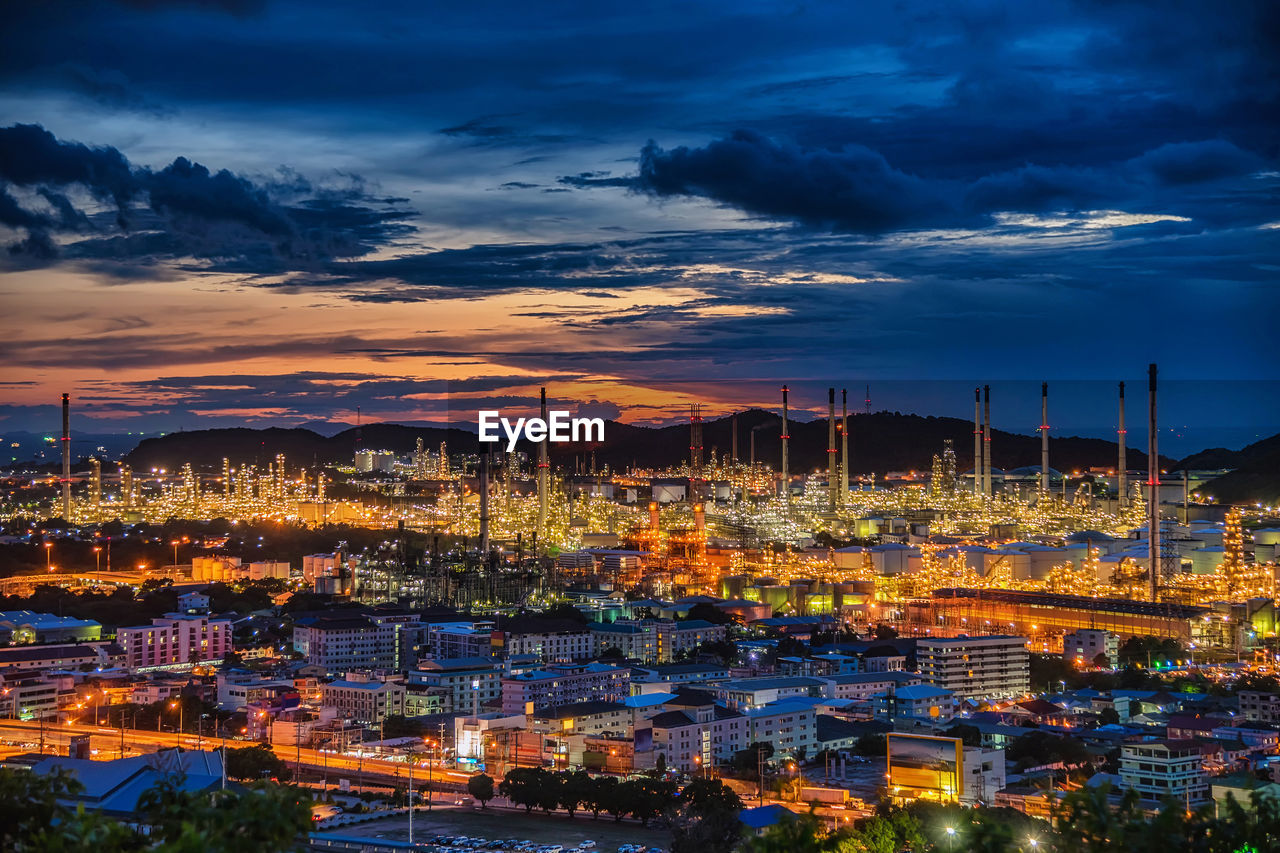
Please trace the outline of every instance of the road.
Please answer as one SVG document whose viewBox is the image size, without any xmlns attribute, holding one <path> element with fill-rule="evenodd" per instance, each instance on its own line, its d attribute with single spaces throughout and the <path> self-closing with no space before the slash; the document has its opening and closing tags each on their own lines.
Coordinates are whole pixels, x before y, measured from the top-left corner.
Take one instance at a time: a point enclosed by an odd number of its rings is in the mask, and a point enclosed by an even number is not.
<svg viewBox="0 0 1280 853">
<path fill-rule="evenodd" d="M 94 757 L 101 760 L 154 752 L 162 748 L 216 749 L 224 745 L 223 740 L 187 733 L 157 732 L 138 729 L 123 729 L 95 726 L 45 723 L 42 729 L 45 753 L 66 755 L 71 737 L 89 734 Z M 287 763 L 327 774 L 348 774 L 354 777 L 372 777 L 408 781 L 409 767 L 404 761 L 390 761 L 379 758 L 342 755 L 312 749 L 275 745 L 275 753 Z M 38 721 L 0 720 L 0 755 L 7 756 L 39 750 L 42 727 Z M 472 774 L 441 768 L 433 763 L 430 767 L 421 762 L 414 770 L 414 784 L 425 784 L 429 778 L 437 782 L 446 781 L 455 785 L 464 785 Z M 253 746 L 254 742 L 231 740 L 224 744 L 230 748 Z"/>
</svg>

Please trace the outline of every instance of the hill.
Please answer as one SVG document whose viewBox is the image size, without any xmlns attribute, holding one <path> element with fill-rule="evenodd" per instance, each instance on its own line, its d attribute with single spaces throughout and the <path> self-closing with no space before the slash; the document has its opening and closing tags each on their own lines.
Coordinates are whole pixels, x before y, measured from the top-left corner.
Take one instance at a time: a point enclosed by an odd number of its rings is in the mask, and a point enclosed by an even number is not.
<svg viewBox="0 0 1280 853">
<path fill-rule="evenodd" d="M 356 448 L 357 432 L 365 448 L 411 453 L 419 437 L 430 451 L 446 440 L 451 453 L 476 453 L 482 448 L 476 434 L 462 429 L 375 423 L 325 436 L 308 429 L 220 429 L 178 433 L 145 440 L 125 459 L 137 469 L 160 467 L 173 469 L 188 461 L 202 470 L 218 470 L 224 456 L 237 465 L 252 462 L 263 465 L 283 452 L 292 464 L 314 465 L 350 461 Z M 960 471 L 972 469 L 972 424 L 967 420 L 883 412 L 850 416 L 851 471 L 860 473 L 929 469 L 933 454 L 941 452 L 946 438 L 952 440 Z M 550 455 L 557 466 L 572 470 L 594 450 L 597 463 L 618 470 L 632 466 L 659 467 L 675 466 L 689 457 L 689 426 L 644 427 L 608 421 L 603 443 L 551 445 Z M 780 465 L 781 418 L 775 413 L 754 409 L 738 413 L 738 458 L 748 460 L 754 432 L 757 460 Z M 1050 460 L 1052 467 L 1065 471 L 1114 466 L 1118 449 L 1113 441 L 1077 437 L 1051 437 Z M 790 423 L 790 468 L 796 473 L 826 466 L 827 422 L 823 420 Z M 992 438 L 993 467 L 1006 469 L 1040 464 L 1040 438 L 995 430 Z M 703 431 L 704 457 L 731 452 L 732 416 L 705 421 Z M 1146 467 L 1145 453 L 1130 447 L 1128 461 L 1135 471 Z M 536 446 L 522 442 L 519 449 L 536 454 Z"/>
<path fill-rule="evenodd" d="M 1174 470 L 1193 469 L 1233 468 L 1230 472 L 1208 483 L 1200 489 L 1201 493 L 1209 495 L 1222 503 L 1262 503 L 1273 505 L 1280 502 L 1280 433 L 1249 445 L 1237 451 L 1215 448 L 1188 457 L 1178 462 Z"/>
</svg>

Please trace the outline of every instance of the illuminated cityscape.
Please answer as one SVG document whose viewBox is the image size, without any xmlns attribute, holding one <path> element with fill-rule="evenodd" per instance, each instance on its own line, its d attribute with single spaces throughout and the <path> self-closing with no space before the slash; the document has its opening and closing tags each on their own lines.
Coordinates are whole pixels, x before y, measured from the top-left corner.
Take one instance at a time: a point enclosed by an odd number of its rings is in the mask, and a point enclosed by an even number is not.
<svg viewBox="0 0 1280 853">
<path fill-rule="evenodd" d="M 1280 433 L 1278 48 L 1276 3 L 878 2 L 357 4 L 342 0 L 68 0 L 6 4 L 0 52 L 0 851 L 429 853 L 1270 853 L 1280 837 Z"/>
</svg>

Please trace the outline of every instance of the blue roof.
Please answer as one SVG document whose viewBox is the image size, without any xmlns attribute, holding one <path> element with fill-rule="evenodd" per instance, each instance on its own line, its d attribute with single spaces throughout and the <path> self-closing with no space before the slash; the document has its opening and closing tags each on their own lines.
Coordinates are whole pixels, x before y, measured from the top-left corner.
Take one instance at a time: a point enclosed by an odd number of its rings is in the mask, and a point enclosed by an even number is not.
<svg viewBox="0 0 1280 853">
<path fill-rule="evenodd" d="M 795 819 L 795 813 L 781 805 L 771 804 L 742 810 L 739 815 L 741 822 L 753 829 L 762 829 L 774 825 L 782 820 Z"/>
</svg>

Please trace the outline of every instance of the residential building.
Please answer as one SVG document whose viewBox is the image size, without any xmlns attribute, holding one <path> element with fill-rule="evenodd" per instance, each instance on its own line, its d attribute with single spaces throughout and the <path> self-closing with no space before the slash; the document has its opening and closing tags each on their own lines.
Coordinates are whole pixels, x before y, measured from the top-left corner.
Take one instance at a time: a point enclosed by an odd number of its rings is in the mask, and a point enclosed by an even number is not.
<svg viewBox="0 0 1280 853">
<path fill-rule="evenodd" d="M 1160 802 L 1167 797 L 1192 808 L 1206 801 L 1210 796 L 1208 776 L 1203 764 L 1202 749 L 1196 741 L 1165 739 L 1122 744 L 1121 748 L 1120 776 L 1125 786 L 1135 789 L 1145 801 Z"/>
<path fill-rule="evenodd" d="M 387 716 L 394 714 L 403 714 L 406 692 L 405 685 L 397 679 L 378 679 L 363 673 L 347 673 L 345 678 L 321 685 L 321 704 L 323 708 L 332 708 L 341 716 L 370 725 L 378 725 Z"/>
<path fill-rule="evenodd" d="M 576 664 L 554 664 L 542 670 L 534 670 L 502 678 L 502 709 L 505 714 L 524 714 L 530 709 L 548 708 L 592 700 L 620 702 L 629 695 L 629 670 L 598 663 L 580 663 Z"/>
<path fill-rule="evenodd" d="M 895 688 L 891 691 L 873 696 L 875 718 L 895 724 L 901 722 L 921 722 L 929 724 L 944 724 L 950 722 L 955 716 L 957 704 L 956 696 L 952 691 L 926 684 L 917 684 Z"/>
<path fill-rule="evenodd" d="M 922 683 L 922 678 L 915 673 L 895 671 L 882 671 L 828 676 L 822 679 L 825 683 L 824 693 L 828 698 L 867 701 L 877 694 L 891 692 L 898 688 Z"/>
<path fill-rule="evenodd" d="M 1242 690 L 1238 693 L 1239 709 L 1240 713 L 1246 720 L 1275 724 L 1280 722 L 1280 693 L 1248 690 Z"/>
<path fill-rule="evenodd" d="M 824 679 L 809 677 L 793 676 L 789 677 L 763 677 L 739 679 L 715 685 L 712 689 L 718 700 L 731 709 L 743 711 L 750 711 L 785 699 L 799 697 L 821 697 L 827 684 Z"/>
<path fill-rule="evenodd" d="M 364 615 L 348 615 L 335 613 L 299 619 L 294 628 L 294 649 L 305 656 L 307 663 L 323 667 L 326 673 L 338 673 L 356 669 L 393 669 L 400 655 L 398 628 L 389 622 L 380 624 Z"/>
<path fill-rule="evenodd" d="M 116 635 L 117 643 L 123 648 L 126 666 L 133 670 L 154 667 L 182 667 L 198 663 L 219 661 L 233 648 L 231 620 L 202 615 L 168 614 L 152 620 L 152 625 L 119 628 Z"/>
<path fill-rule="evenodd" d="M 219 709 L 229 711 L 238 711 L 253 703 L 267 702 L 282 694 L 297 692 L 293 679 L 281 678 L 269 678 L 256 673 L 244 672 L 222 673 L 217 674 L 217 702 Z"/>
<path fill-rule="evenodd" d="M 100 669 L 123 664 L 123 656 L 119 647 L 113 644 L 99 642 L 82 644 L 36 645 L 6 648 L 0 648 L 0 670 L 11 667 L 21 669 L 49 669 L 53 668 L 76 669 L 85 666 L 95 667 Z"/>
<path fill-rule="evenodd" d="M 570 662 L 590 659 L 597 653 L 594 635 L 586 626 L 567 620 L 547 619 L 539 617 L 516 617 L 506 621 L 502 628 L 495 630 L 492 635 L 494 651 L 505 656 L 525 654 L 533 654 L 545 663 Z"/>
<path fill-rule="evenodd" d="M 688 663 L 672 663 L 633 668 L 631 688 L 633 693 L 651 692 L 655 690 L 666 690 L 678 685 L 699 684 L 729 680 L 729 668 L 718 664 Z"/>
<path fill-rule="evenodd" d="M 440 623 L 430 623 L 426 625 L 425 652 L 436 659 L 469 658 L 480 658 L 490 656 L 493 650 L 493 637 L 494 623 L 490 621 L 453 621 Z"/>
<path fill-rule="evenodd" d="M 1091 668 L 1100 664 L 1108 668 L 1115 666 L 1118 660 L 1119 636 L 1109 631 L 1092 629 L 1078 629 L 1063 636 L 1063 658 L 1068 664 L 1081 668 Z"/>
<path fill-rule="evenodd" d="M 774 760 L 779 761 L 789 757 L 802 758 L 817 753 L 816 706 L 802 697 L 778 701 L 765 706 L 745 711 L 749 724 L 747 745 L 757 742 L 768 743 L 774 748 Z"/>
<path fill-rule="evenodd" d="M 496 661 L 487 657 L 432 659 L 419 661 L 417 667 L 409 671 L 407 681 L 408 692 L 406 713 L 413 715 L 429 713 L 477 713 L 489 703 L 500 700 L 502 693 L 501 674 Z M 425 700 L 418 698 L 433 692 L 439 693 L 439 701 Z M 434 710 L 417 709 L 418 704 L 436 706 Z"/>
<path fill-rule="evenodd" d="M 917 643 L 917 665 L 924 682 L 953 692 L 961 699 L 1009 698 L 1029 693 L 1029 655 L 1026 638 L 1009 636 L 922 637 Z"/>
</svg>

